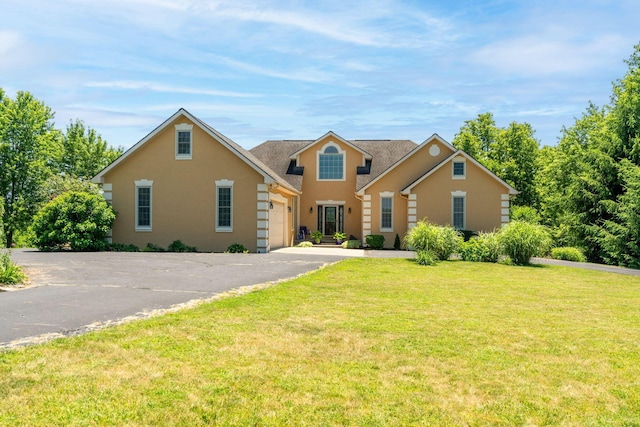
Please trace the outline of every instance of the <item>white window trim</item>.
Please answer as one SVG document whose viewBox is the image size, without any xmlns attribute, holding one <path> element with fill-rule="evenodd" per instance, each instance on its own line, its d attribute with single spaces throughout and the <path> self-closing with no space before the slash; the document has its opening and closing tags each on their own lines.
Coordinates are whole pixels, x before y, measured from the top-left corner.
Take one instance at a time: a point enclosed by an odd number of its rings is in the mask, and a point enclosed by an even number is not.
<svg viewBox="0 0 640 427">
<path fill-rule="evenodd" d="M 463 222 L 461 230 L 465 230 L 467 225 L 466 222 L 467 211 L 466 200 L 466 192 L 462 191 L 455 191 L 451 192 L 451 196 L 452 194 L 451 201 L 451 226 L 455 228 L 454 221 L 454 198 L 463 198 Z"/>
<path fill-rule="evenodd" d="M 184 123 L 175 125 L 175 160 L 191 160 L 193 153 L 193 124 Z M 190 132 L 190 147 L 189 154 L 178 154 L 178 133 L 181 132 L 186 132 L 186 131 Z"/>
<path fill-rule="evenodd" d="M 466 174 L 467 170 L 466 159 L 461 157 L 456 157 L 458 158 L 453 159 L 451 168 L 452 179 L 466 179 Z M 457 163 L 462 163 L 464 168 L 464 174 L 462 175 L 454 175 L 454 165 Z"/>
<path fill-rule="evenodd" d="M 334 142 L 330 141 L 321 148 L 316 152 L 316 177 L 317 181 L 327 182 L 336 181 L 346 181 L 346 151 L 341 149 L 339 145 Z M 323 154 L 326 148 L 331 146 L 335 147 L 338 151 L 338 155 L 342 155 L 343 159 L 342 166 L 342 179 L 320 179 L 320 155 Z"/>
<path fill-rule="evenodd" d="M 380 232 L 394 232 L 393 224 L 394 226 L 394 192 L 390 192 L 379 192 L 380 198 Z M 389 228 L 385 227 L 384 229 L 382 226 L 382 200 L 385 198 L 391 198 L 391 227 Z"/>
<path fill-rule="evenodd" d="M 153 180 L 141 179 L 143 180 L 136 180 L 135 183 L 135 231 L 146 232 L 152 231 L 153 217 Z M 149 216 L 150 220 L 149 222 L 149 226 L 139 226 L 139 217 L 138 219 L 139 210 L 138 199 L 139 195 L 138 188 L 150 188 L 149 203 Z"/>
<path fill-rule="evenodd" d="M 233 232 L 233 215 L 234 195 L 233 189 L 234 181 L 232 180 L 222 179 L 224 180 L 215 180 L 216 188 L 216 192 L 215 197 L 216 201 L 215 212 L 215 232 Z M 230 222 L 230 226 L 226 227 L 222 227 L 218 225 L 219 205 L 219 188 L 230 188 L 231 190 Z"/>
</svg>

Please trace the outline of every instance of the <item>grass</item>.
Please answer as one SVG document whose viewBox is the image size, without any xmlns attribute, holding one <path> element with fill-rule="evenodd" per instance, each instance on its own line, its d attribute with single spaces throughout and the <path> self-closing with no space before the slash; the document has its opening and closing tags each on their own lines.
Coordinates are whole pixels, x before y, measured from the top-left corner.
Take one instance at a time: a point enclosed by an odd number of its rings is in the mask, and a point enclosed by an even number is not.
<svg viewBox="0 0 640 427">
<path fill-rule="evenodd" d="M 640 415 L 640 278 L 559 267 L 512 267 L 494 264 L 444 262 L 426 269 L 409 260 L 351 259 L 275 287 L 240 297 L 222 300 L 178 313 L 32 347 L 0 353 L 0 425 L 310 425 L 369 425 L 639 425 Z"/>
</svg>

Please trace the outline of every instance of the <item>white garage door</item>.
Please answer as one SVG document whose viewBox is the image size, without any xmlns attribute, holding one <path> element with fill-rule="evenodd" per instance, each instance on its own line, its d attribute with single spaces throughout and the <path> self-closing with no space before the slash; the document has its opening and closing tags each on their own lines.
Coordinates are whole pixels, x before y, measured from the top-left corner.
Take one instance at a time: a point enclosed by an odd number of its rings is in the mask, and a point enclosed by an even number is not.
<svg viewBox="0 0 640 427">
<path fill-rule="evenodd" d="M 285 246 L 285 240 L 284 236 L 285 226 L 285 205 L 281 203 L 273 202 L 273 209 L 269 209 L 269 240 L 271 249 L 279 248 Z"/>
</svg>

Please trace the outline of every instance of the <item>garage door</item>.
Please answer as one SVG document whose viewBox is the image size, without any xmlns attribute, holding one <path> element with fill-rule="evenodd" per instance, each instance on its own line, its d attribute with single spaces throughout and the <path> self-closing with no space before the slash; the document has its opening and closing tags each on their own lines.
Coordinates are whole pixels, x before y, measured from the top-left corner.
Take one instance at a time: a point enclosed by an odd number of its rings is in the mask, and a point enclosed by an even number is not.
<svg viewBox="0 0 640 427">
<path fill-rule="evenodd" d="M 285 226 L 285 205 L 281 203 L 272 202 L 274 208 L 269 210 L 269 240 L 271 249 L 279 248 L 285 246 L 285 240 L 284 236 Z"/>
</svg>

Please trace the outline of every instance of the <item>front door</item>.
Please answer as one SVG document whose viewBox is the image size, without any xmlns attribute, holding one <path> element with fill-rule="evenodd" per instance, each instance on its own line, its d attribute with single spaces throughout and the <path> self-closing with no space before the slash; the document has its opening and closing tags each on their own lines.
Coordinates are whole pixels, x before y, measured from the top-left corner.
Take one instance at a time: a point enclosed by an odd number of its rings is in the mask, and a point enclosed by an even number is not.
<svg viewBox="0 0 640 427">
<path fill-rule="evenodd" d="M 324 235 L 332 237 L 336 231 L 337 221 L 337 206 L 324 206 L 324 225 L 323 229 Z"/>
</svg>

